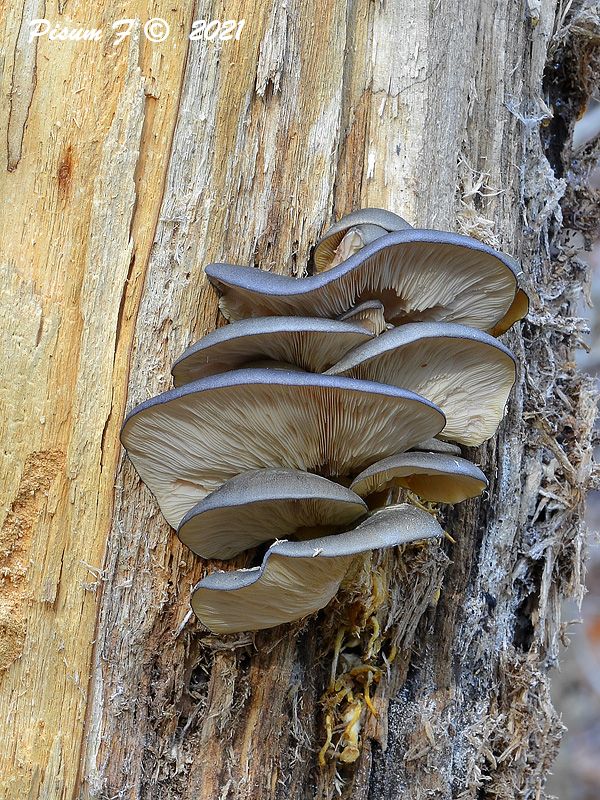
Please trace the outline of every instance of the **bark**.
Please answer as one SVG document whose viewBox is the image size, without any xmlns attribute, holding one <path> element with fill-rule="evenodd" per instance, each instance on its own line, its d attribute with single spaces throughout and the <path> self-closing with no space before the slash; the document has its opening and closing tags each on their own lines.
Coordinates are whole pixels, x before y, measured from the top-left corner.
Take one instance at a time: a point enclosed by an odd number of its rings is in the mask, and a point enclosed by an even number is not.
<svg viewBox="0 0 600 800">
<path fill-rule="evenodd" d="M 562 729 L 548 694 L 562 633 L 560 599 L 582 593 L 584 552 L 582 501 L 590 479 L 594 389 L 572 363 L 585 329 L 576 311 L 586 276 L 577 248 L 594 230 L 593 201 L 582 180 L 593 146 L 575 163 L 569 148 L 571 129 L 592 91 L 600 41 L 597 6 L 542 0 L 497 5 L 487 0 L 442 0 L 436 4 L 287 1 L 169 4 L 128 3 L 127 16 L 163 17 L 171 22 L 171 38 L 153 46 L 138 33 L 120 45 L 26 41 L 27 20 L 45 15 L 33 2 L 5 17 L 6 47 L 3 182 L 9 207 L 3 239 L 4 433 L 2 550 L 7 559 L 0 586 L 0 719 L 8 720 L 10 745 L 0 751 L 1 797 L 209 799 L 290 798 L 538 798 L 558 745 Z M 461 505 L 444 519 L 455 542 L 374 558 L 357 594 L 342 598 L 304 624 L 223 639 L 209 635 L 188 615 L 190 587 L 209 568 L 179 544 L 117 445 L 123 410 L 168 387 L 170 364 L 188 343 L 220 324 L 215 294 L 204 277 L 202 265 L 220 259 L 302 276 L 310 267 L 311 247 L 331 218 L 368 204 L 392 209 L 418 226 L 460 230 L 521 258 L 533 304 L 527 323 L 504 337 L 522 364 L 508 414 L 495 440 L 471 454 L 491 478 L 489 497 Z M 374 614 L 383 626 L 375 716 L 363 712 L 359 759 L 352 764 L 317 759 L 326 738 L 327 691 L 335 638 L 350 609 L 366 623 Z M 247 18 L 239 42 L 186 43 L 192 19 Z M 107 28 L 122 12 L 81 2 L 75 21 Z"/>
</svg>

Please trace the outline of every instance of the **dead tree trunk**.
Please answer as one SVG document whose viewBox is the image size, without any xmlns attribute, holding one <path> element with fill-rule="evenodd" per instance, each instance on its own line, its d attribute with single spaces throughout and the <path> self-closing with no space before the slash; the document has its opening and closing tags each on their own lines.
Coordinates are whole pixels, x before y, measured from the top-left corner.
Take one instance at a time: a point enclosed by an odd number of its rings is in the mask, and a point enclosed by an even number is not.
<svg viewBox="0 0 600 800">
<path fill-rule="evenodd" d="M 562 728 L 549 698 L 549 671 L 557 662 L 561 598 L 582 592 L 583 551 L 582 498 L 589 481 L 594 392 L 572 363 L 583 330 L 576 308 L 585 273 L 570 244 L 575 227 L 590 233 L 589 203 L 570 158 L 569 134 L 590 93 L 600 41 L 598 9 L 584 2 L 447 0 L 436 3 L 268 0 L 222 4 L 129 3 L 128 16 L 168 18 L 172 36 L 154 45 L 138 33 L 121 43 L 27 42 L 28 20 L 45 15 L 35 2 L 24 4 L 23 19 L 6 15 L 5 191 L 9 205 L 3 231 L 4 434 L 2 551 L 7 558 L 0 585 L 0 719 L 9 723 L 0 757 L 3 798 L 235 800 L 331 798 L 538 798 L 556 750 Z M 190 588 L 207 566 L 181 546 L 117 445 L 124 409 L 168 387 L 170 363 L 188 343 L 218 325 L 217 297 L 203 276 L 203 264 L 220 260 L 305 275 L 312 245 L 332 218 L 364 205 L 388 207 L 417 225 L 466 232 L 521 258 L 534 304 L 527 323 L 506 338 L 523 365 L 507 416 L 496 439 L 474 455 L 492 480 L 488 499 L 464 503 L 446 521 L 456 542 L 427 548 L 406 573 L 396 555 L 375 561 L 385 585 L 389 665 L 374 696 L 378 716 L 364 715 L 360 756 L 354 764 L 317 763 L 327 730 L 320 698 L 327 686 L 339 609 L 328 609 L 301 625 L 225 641 L 207 634 L 187 616 Z M 192 19 L 246 18 L 240 41 L 187 43 Z M 80 3 L 76 22 L 108 30 L 117 14 L 88 1 Z M 59 3 L 55 20 L 66 25 L 65 5 Z"/>
</svg>

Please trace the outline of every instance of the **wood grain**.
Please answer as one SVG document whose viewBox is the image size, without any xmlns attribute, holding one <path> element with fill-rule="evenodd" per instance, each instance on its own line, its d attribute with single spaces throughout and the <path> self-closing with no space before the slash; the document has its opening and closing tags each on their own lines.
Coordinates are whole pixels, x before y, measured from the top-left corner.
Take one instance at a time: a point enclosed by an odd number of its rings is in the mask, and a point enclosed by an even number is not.
<svg viewBox="0 0 600 800">
<path fill-rule="evenodd" d="M 128 371 L 131 334 L 164 183 L 165 155 L 171 143 L 185 53 L 181 39 L 154 52 L 137 37 L 114 49 L 111 43 L 52 42 L 39 38 L 33 47 L 22 40 L 30 18 L 40 16 L 65 24 L 110 27 L 112 20 L 127 16 L 125 6 L 102 9 L 91 3 L 70 4 L 64 17 L 55 5 L 29 3 L 2 16 L 6 25 L 1 148 L 4 213 L 1 239 L 3 372 L 2 382 L 1 547 L 6 560 L 1 582 L 0 713 L 10 733 L 0 755 L 0 797 L 72 797 L 85 719 L 98 594 L 113 499 L 114 477 L 119 450 L 118 435 Z M 191 8 L 176 11 L 163 4 L 175 28 L 188 28 Z M 136 14 L 145 19 L 151 9 L 139 3 Z"/>
</svg>

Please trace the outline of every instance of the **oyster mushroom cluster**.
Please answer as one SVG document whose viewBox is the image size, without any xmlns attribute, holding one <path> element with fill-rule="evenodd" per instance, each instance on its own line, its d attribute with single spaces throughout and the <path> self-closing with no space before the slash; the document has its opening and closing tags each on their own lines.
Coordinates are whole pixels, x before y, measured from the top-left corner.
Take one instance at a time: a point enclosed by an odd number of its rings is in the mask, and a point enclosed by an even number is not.
<svg viewBox="0 0 600 800">
<path fill-rule="evenodd" d="M 458 234 L 414 228 L 392 212 L 366 208 L 346 216 L 326 233 L 314 249 L 315 275 L 298 279 L 228 264 L 209 264 L 205 273 L 221 295 L 220 308 L 230 323 L 190 346 L 173 365 L 174 388 L 135 407 L 123 423 L 122 440 L 131 461 L 183 543 L 202 558 L 226 560 L 250 548 L 266 547 L 260 567 L 210 573 L 193 589 L 192 606 L 199 619 L 213 632 L 224 633 L 267 628 L 304 617 L 324 607 L 337 592 L 355 557 L 372 550 L 443 535 L 435 516 L 409 502 L 377 508 L 382 492 L 401 486 L 426 501 L 456 503 L 481 493 L 488 483 L 480 468 L 461 456 L 460 445 L 476 447 L 495 433 L 515 379 L 515 361 L 509 350 L 495 338 L 527 313 L 528 301 L 518 284 L 519 270 L 514 260 L 473 239 Z"/>
</svg>

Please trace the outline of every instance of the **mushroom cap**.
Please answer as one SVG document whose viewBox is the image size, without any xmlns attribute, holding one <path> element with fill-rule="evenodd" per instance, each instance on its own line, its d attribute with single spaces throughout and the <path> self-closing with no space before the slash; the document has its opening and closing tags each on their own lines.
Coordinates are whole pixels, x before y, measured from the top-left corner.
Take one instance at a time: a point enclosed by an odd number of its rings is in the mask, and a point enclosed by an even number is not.
<svg viewBox="0 0 600 800">
<path fill-rule="evenodd" d="M 243 367 L 249 363 L 260 359 L 286 362 L 312 372 L 323 372 L 354 347 L 369 340 L 371 336 L 363 326 L 335 320 L 284 316 L 256 318 L 241 320 L 214 330 L 187 349 L 175 362 L 172 372 L 176 386 L 207 376 Z"/>
<path fill-rule="evenodd" d="M 431 452 L 408 452 L 387 458 L 372 465 L 358 475 L 351 485 L 351 489 L 362 497 L 392 486 L 398 486 L 409 489 L 425 500 L 444 503 L 458 503 L 468 498 L 477 496 L 489 485 L 486 476 L 475 464 L 461 457 Z"/>
<path fill-rule="evenodd" d="M 387 329 L 387 325 L 384 314 L 384 306 L 379 300 L 369 300 L 360 304 L 341 315 L 338 319 L 358 325 L 368 330 L 372 335 L 378 335 Z"/>
<path fill-rule="evenodd" d="M 385 209 L 373 208 L 367 208 L 355 211 L 343 217 L 331 226 L 316 244 L 313 258 L 317 272 L 321 272 L 329 268 L 339 244 L 350 229 L 358 226 L 361 233 L 364 244 L 371 242 L 388 232 L 409 229 L 413 227 L 401 217 Z"/>
<path fill-rule="evenodd" d="M 460 446 L 450 442 L 446 442 L 434 437 L 423 441 L 412 447 L 410 451 L 421 451 L 439 453 L 461 456 L 462 452 Z"/>
<path fill-rule="evenodd" d="M 385 319 L 393 325 L 413 321 L 444 321 L 461 323 L 483 330 L 490 330 L 505 317 L 515 297 L 519 267 L 513 259 L 468 236 L 440 231 L 409 229 L 387 234 L 368 245 L 339 265 L 319 274 L 300 279 L 275 274 L 248 267 L 238 267 L 226 264 L 211 264 L 204 269 L 211 282 L 222 294 L 220 305 L 224 315 L 231 319 L 273 314 L 318 316 L 335 318 L 364 301 L 377 298 L 385 305 Z"/>
<path fill-rule="evenodd" d="M 513 324 L 527 316 L 529 309 L 529 297 L 523 290 L 519 288 L 511 305 L 505 315 L 494 327 L 490 332 L 492 336 L 499 336 L 506 332 Z"/>
<path fill-rule="evenodd" d="M 368 511 L 363 500 L 348 488 L 315 474 L 295 470 L 263 469 L 241 474 L 231 479 L 206 497 L 185 515 L 177 532 L 180 540 L 195 553 L 205 558 L 229 559 L 241 552 L 270 540 L 292 537 L 300 528 L 348 526 Z"/>
<path fill-rule="evenodd" d="M 297 542 L 279 542 L 271 546 L 265 555 L 261 566 L 252 569 L 211 573 L 194 587 L 191 603 L 194 611 L 203 624 L 215 633 L 230 633 L 268 628 L 302 618 L 324 607 L 337 592 L 354 557 L 373 549 L 393 547 L 414 541 L 443 536 L 443 531 L 433 516 L 411 505 L 402 504 L 377 511 L 351 531 L 332 536 Z"/>
<path fill-rule="evenodd" d="M 442 434 L 443 438 L 476 447 L 494 434 L 503 416 L 507 399 L 516 377 L 515 361 L 510 351 L 500 342 L 488 334 L 465 326 L 446 323 L 410 323 L 386 332 L 350 352 L 326 373 L 374 381 L 406 388 L 428 398 L 441 407 L 448 419 Z"/>
<path fill-rule="evenodd" d="M 168 391 L 139 405 L 128 414 L 122 428 L 121 439 L 137 472 L 156 498 L 167 521 L 175 528 L 190 508 L 229 479 L 245 471 L 275 467 L 297 469 L 335 476 L 355 475 L 373 461 L 406 449 L 441 430 L 446 422 L 443 413 L 431 402 L 403 389 L 374 383 L 331 376 L 266 369 L 248 369 L 233 371 L 202 379 Z"/>
</svg>

